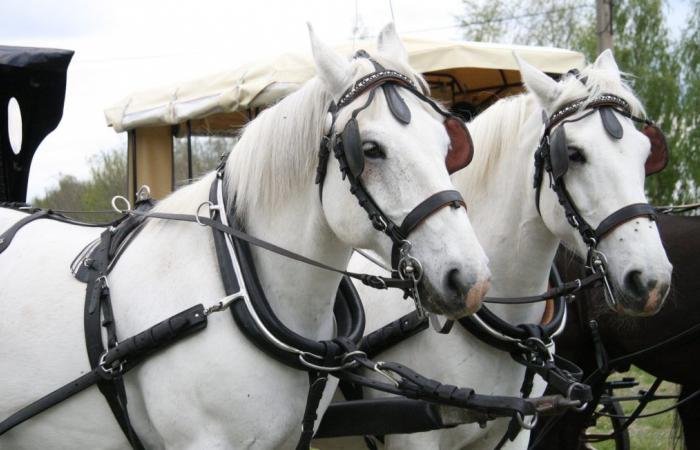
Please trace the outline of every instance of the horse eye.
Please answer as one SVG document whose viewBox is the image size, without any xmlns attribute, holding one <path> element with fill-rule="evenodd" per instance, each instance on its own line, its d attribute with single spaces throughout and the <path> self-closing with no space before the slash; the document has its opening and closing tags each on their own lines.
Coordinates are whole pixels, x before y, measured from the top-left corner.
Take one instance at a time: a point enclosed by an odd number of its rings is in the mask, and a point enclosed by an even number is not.
<svg viewBox="0 0 700 450">
<path fill-rule="evenodd" d="M 585 163 L 586 159 L 582 152 L 580 148 L 572 146 L 568 146 L 569 152 L 569 160 L 574 162 L 581 163 Z"/>
<path fill-rule="evenodd" d="M 362 144 L 362 149 L 363 153 L 367 158 L 374 159 L 385 158 L 386 156 L 384 151 L 380 145 L 375 142 L 367 141 Z"/>
</svg>

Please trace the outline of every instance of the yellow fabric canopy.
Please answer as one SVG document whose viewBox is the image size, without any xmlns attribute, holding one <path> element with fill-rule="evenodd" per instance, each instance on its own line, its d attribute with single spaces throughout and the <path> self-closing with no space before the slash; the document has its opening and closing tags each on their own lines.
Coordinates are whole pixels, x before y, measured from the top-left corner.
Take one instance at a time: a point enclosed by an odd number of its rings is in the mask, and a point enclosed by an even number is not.
<svg viewBox="0 0 700 450">
<path fill-rule="evenodd" d="M 253 114 L 254 110 L 271 104 L 292 92 L 315 74 L 312 56 L 308 53 L 289 53 L 203 78 L 132 94 L 105 110 L 106 122 L 118 132 L 136 128 L 180 124 L 189 120 L 225 115 L 227 126 L 242 126 Z M 406 37 L 402 40 L 408 52 L 411 66 L 425 75 L 431 86 L 433 95 L 441 100 L 480 103 L 494 96 L 500 97 L 521 91 L 520 76 L 513 52 L 546 73 L 561 74 L 573 68 L 581 68 L 585 61 L 581 53 L 561 49 Z M 371 53 L 376 47 L 375 43 L 360 41 L 353 46 L 350 42 L 337 47 L 339 51 L 349 56 L 357 49 L 363 48 Z"/>
</svg>

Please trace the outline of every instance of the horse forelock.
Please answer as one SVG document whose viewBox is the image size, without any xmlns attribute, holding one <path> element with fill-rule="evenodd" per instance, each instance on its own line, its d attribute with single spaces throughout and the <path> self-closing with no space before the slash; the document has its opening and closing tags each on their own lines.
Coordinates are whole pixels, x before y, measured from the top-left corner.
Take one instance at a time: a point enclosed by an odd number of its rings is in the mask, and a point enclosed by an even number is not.
<svg viewBox="0 0 700 450">
<path fill-rule="evenodd" d="M 644 116 L 645 114 L 643 106 L 640 100 L 636 97 L 631 88 L 628 81 L 631 77 L 631 75 L 619 72 L 616 70 L 599 68 L 591 64 L 581 70 L 581 75 L 578 77 L 585 80 L 585 86 L 572 75 L 566 76 L 560 84 L 561 88 L 561 92 L 554 105 L 554 110 L 569 102 L 583 98 L 587 100 L 584 104 L 584 108 L 589 102 L 594 100 L 602 94 L 613 94 L 625 100 L 630 106 L 632 114 L 639 116 Z"/>
</svg>

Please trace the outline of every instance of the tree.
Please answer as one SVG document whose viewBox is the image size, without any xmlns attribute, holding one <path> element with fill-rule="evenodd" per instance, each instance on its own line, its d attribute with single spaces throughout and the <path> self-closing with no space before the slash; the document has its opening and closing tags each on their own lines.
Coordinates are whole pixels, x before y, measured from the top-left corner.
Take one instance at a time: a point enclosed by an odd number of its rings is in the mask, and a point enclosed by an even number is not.
<svg viewBox="0 0 700 450">
<path fill-rule="evenodd" d="M 89 160 L 90 178 L 86 180 L 79 180 L 71 175 L 61 176 L 57 187 L 48 189 L 44 196 L 33 201 L 34 206 L 58 210 L 77 211 L 66 215 L 80 220 L 92 222 L 99 221 L 108 221 L 121 217 L 117 212 L 111 212 L 111 199 L 117 195 L 127 196 L 127 153 L 124 147 L 110 149 L 100 153 Z M 192 137 L 193 178 L 195 179 L 216 168 L 222 154 L 232 148 L 235 142 L 234 137 L 224 137 L 207 136 L 205 137 Z M 187 146 L 186 139 L 178 138 L 174 144 L 174 174 L 177 187 L 188 183 L 187 176 Z M 101 211 L 98 215 L 87 211 Z"/>
<path fill-rule="evenodd" d="M 700 56 L 700 0 L 695 0 L 694 11 L 687 24 L 679 43 L 673 40 L 664 18 L 662 0 L 617 0 L 613 7 L 614 54 L 621 70 L 627 73 L 637 95 L 644 103 L 648 117 L 654 120 L 666 133 L 671 154 L 670 164 L 666 170 L 648 179 L 646 186 L 650 201 L 659 204 L 696 200 L 699 192 L 700 168 L 700 138 L 698 128 L 700 109 L 700 85 L 698 72 Z M 550 45 L 582 51 L 591 62 L 596 56 L 595 14 L 592 0 L 589 4 L 568 0 L 556 3 L 540 0 L 527 0 L 522 2 L 463 0 L 466 18 L 462 20 L 464 37 L 528 45 Z"/>
<path fill-rule="evenodd" d="M 64 175 L 59 179 L 58 186 L 47 190 L 44 196 L 33 201 L 34 206 L 59 210 L 78 211 L 67 215 L 76 219 L 93 222 L 98 221 L 108 221 L 118 218 L 119 214 L 110 211 L 112 197 L 116 195 L 126 196 L 127 188 L 127 175 L 126 152 L 124 148 L 114 148 L 102 152 L 89 160 L 91 178 L 84 182 L 71 175 Z M 107 213 L 91 214 L 82 211 L 108 211 Z"/>
</svg>

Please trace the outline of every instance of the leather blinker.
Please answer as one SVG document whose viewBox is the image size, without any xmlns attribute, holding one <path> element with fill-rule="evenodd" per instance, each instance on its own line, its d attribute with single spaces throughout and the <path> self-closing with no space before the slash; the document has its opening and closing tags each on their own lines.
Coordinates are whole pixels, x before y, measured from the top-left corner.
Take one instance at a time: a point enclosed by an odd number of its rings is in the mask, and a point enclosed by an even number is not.
<svg viewBox="0 0 700 450">
<path fill-rule="evenodd" d="M 410 123 L 411 119 L 411 112 L 403 99 L 398 92 L 395 86 L 388 84 L 381 85 L 388 105 L 393 116 L 401 123 L 405 125 Z"/>
<path fill-rule="evenodd" d="M 467 166 L 471 161 L 473 157 L 473 143 L 469 132 L 462 120 L 457 117 L 451 117 L 447 118 L 443 123 L 450 139 L 450 146 L 445 161 L 448 173 L 451 174 Z"/>
<path fill-rule="evenodd" d="M 648 124 L 640 131 L 649 139 L 651 146 L 650 154 L 645 163 L 645 174 L 648 176 L 659 172 L 665 168 L 669 160 L 669 156 L 668 147 L 664 133 L 656 126 L 652 124 Z"/>
<path fill-rule="evenodd" d="M 356 118 L 352 118 L 347 123 L 341 135 L 343 146 L 343 151 L 348 167 L 349 172 L 356 178 L 360 176 L 364 169 L 364 156 L 362 150 L 362 143 Z"/>
<path fill-rule="evenodd" d="M 552 135 L 550 146 L 550 158 L 553 178 L 556 180 L 560 179 L 568 170 L 568 155 L 565 128 L 561 124 Z"/>
<path fill-rule="evenodd" d="M 618 140 L 623 137 L 623 129 L 620 122 L 615 115 L 614 110 L 610 107 L 600 107 L 599 110 L 600 115 L 604 128 L 610 137 Z"/>
</svg>

